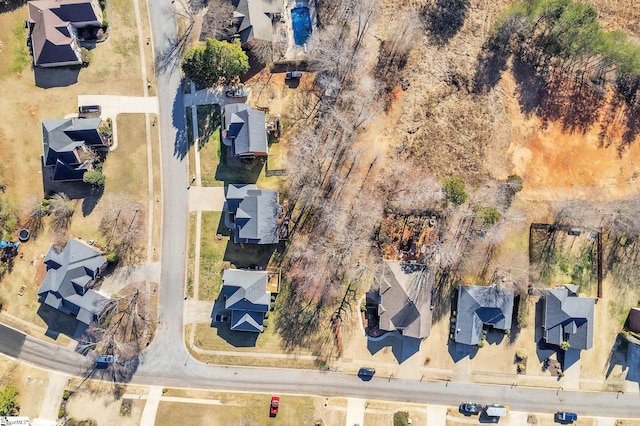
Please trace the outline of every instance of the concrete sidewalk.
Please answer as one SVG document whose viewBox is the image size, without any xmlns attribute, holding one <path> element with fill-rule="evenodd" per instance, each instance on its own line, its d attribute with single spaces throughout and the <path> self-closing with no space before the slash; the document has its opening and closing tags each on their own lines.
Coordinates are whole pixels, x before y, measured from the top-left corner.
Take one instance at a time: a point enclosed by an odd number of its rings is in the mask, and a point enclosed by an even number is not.
<svg viewBox="0 0 640 426">
<path fill-rule="evenodd" d="M 52 421 L 55 423 L 58 418 L 58 413 L 68 379 L 69 376 L 60 373 L 50 372 L 49 375 L 49 381 L 39 414 L 39 419 L 43 420 Z"/>
<path fill-rule="evenodd" d="M 140 423 L 141 426 L 154 426 L 155 424 L 157 410 L 162 396 L 162 392 L 163 388 L 159 386 L 151 386 L 148 394 L 146 403 L 143 410 Z"/>
</svg>

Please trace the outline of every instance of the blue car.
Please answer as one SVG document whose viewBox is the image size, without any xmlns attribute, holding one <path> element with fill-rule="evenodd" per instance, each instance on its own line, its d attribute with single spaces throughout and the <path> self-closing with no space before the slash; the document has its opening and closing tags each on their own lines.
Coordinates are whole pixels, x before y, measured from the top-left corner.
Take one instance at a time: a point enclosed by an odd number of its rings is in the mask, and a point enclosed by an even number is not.
<svg viewBox="0 0 640 426">
<path fill-rule="evenodd" d="M 576 413 L 570 412 L 557 412 L 555 415 L 555 419 L 557 422 L 566 423 L 571 423 L 575 421 L 577 421 L 578 417 Z"/>
</svg>

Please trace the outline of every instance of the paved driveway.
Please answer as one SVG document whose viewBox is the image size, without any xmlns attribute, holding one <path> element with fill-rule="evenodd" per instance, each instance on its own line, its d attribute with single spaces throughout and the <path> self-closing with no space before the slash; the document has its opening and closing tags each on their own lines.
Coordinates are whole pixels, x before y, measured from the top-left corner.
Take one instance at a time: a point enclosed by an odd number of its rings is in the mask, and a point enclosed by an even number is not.
<svg viewBox="0 0 640 426">
<path fill-rule="evenodd" d="M 151 113 L 158 114 L 159 108 L 157 97 L 136 97 L 126 96 L 104 95 L 78 95 L 78 105 L 101 105 L 102 118 L 112 118 L 113 121 L 119 113 Z"/>
<path fill-rule="evenodd" d="M 188 203 L 189 211 L 222 211 L 225 199 L 224 192 L 224 187 L 203 187 L 191 186 L 189 190 L 188 199 Z"/>
</svg>

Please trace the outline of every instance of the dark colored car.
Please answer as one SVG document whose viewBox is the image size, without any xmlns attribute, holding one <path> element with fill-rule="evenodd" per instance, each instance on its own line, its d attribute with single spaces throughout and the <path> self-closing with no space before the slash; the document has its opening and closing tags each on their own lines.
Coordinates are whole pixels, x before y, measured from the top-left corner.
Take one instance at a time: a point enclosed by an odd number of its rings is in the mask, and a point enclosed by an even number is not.
<svg viewBox="0 0 640 426">
<path fill-rule="evenodd" d="M 562 423 L 571 423 L 575 421 L 577 421 L 578 417 L 576 413 L 570 412 L 557 412 L 555 415 L 555 420 Z"/>
<path fill-rule="evenodd" d="M 460 405 L 459 409 L 462 413 L 472 415 L 479 414 L 481 413 L 483 409 L 482 405 L 478 403 L 469 402 L 465 402 Z"/>
<path fill-rule="evenodd" d="M 375 369 L 373 368 L 361 367 L 358 372 L 358 377 L 359 377 L 363 380 L 367 381 L 372 379 L 371 378 L 375 375 Z"/>
<path fill-rule="evenodd" d="M 80 106 L 77 111 L 81 114 L 95 114 L 99 115 L 101 112 L 101 106 L 99 105 L 83 105 L 85 106 Z"/>
<path fill-rule="evenodd" d="M 247 89 L 241 87 L 239 88 L 231 89 L 226 91 L 225 93 L 226 97 L 235 98 L 244 98 L 248 97 L 249 93 Z"/>
<path fill-rule="evenodd" d="M 302 72 L 300 71 L 290 71 L 292 72 L 287 72 L 285 76 L 285 79 L 289 80 L 290 79 L 300 79 L 302 76 Z"/>
<path fill-rule="evenodd" d="M 278 414 L 280 398 L 279 396 L 272 396 L 270 406 L 270 416 L 274 417 Z"/>
</svg>

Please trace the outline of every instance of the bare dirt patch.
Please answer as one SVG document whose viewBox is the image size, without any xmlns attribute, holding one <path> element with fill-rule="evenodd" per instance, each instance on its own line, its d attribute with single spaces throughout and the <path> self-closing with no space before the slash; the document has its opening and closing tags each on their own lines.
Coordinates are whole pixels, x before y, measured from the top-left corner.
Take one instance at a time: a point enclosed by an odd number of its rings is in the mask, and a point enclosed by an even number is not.
<svg viewBox="0 0 640 426">
<path fill-rule="evenodd" d="M 66 407 L 67 416 L 77 420 L 88 419 L 98 420 L 98 424 L 113 425 L 132 426 L 139 425 L 146 400 L 138 399 L 131 400 L 131 409 L 129 413 L 125 415 L 121 415 L 121 409 L 124 399 L 116 399 L 110 394 L 92 393 L 88 391 L 74 391 L 73 395 L 69 398 Z"/>
</svg>

